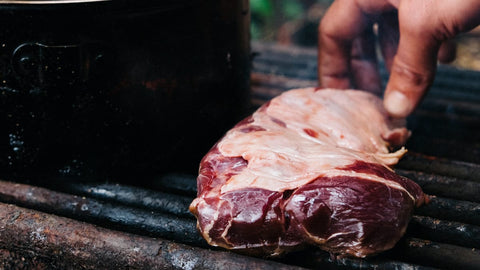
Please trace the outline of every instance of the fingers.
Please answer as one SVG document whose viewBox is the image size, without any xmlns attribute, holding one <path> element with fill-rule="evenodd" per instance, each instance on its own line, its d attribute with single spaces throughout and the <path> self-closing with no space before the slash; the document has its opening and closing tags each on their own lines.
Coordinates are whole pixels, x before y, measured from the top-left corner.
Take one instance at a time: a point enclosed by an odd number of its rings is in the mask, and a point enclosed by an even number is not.
<svg viewBox="0 0 480 270">
<path fill-rule="evenodd" d="M 399 39 L 399 35 L 398 14 L 396 10 L 384 13 L 380 17 L 378 21 L 378 38 L 382 54 L 387 70 L 390 72 L 393 63 L 393 59 L 397 51 Z"/>
<path fill-rule="evenodd" d="M 366 26 L 366 19 L 357 4 L 350 0 L 338 0 L 334 1 L 320 23 L 319 30 L 318 74 L 319 83 L 321 87 L 325 87 L 345 89 L 352 87 L 350 80 L 350 66 L 352 41 L 363 32 Z"/>
<path fill-rule="evenodd" d="M 382 94 L 381 79 L 379 74 L 375 46 L 375 36 L 373 32 L 373 27 L 367 27 L 363 33 L 353 41 L 351 56 L 351 70 L 354 83 L 354 88 L 365 90 L 379 96 Z"/>
<path fill-rule="evenodd" d="M 399 14 L 400 32 L 400 39 L 397 53 L 392 64 L 390 78 L 386 88 L 384 99 L 384 105 L 389 114 L 394 117 L 406 117 L 415 109 L 431 84 L 433 80 L 436 69 L 437 55 L 441 42 L 432 35 L 434 34 L 424 30 L 430 28 L 426 26 L 429 22 L 429 18 L 422 14 L 422 10 L 415 10 L 417 17 L 412 16 L 412 11 L 402 10 L 400 6 Z"/>
<path fill-rule="evenodd" d="M 436 69 L 436 61 L 451 61 L 454 57 L 454 45 L 448 41 L 460 33 L 471 29 L 480 23 L 480 2 L 476 0 L 455 1 L 451 0 L 440 1 L 428 0 L 421 1 L 409 0 L 400 1 L 398 9 L 400 30 L 400 38 L 398 50 L 391 67 L 391 75 L 385 91 L 384 104 L 389 114 L 395 117 L 406 117 L 415 109 L 432 83 Z"/>
</svg>

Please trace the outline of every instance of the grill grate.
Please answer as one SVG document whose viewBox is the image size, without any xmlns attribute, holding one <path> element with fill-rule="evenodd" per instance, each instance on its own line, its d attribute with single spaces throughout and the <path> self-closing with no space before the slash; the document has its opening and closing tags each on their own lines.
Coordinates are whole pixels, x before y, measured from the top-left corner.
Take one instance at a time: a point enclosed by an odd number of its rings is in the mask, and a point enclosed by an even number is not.
<svg viewBox="0 0 480 270">
<path fill-rule="evenodd" d="M 283 258 L 271 260 L 248 257 L 207 246 L 195 229 L 195 219 L 188 212 L 188 205 L 196 194 L 195 176 L 173 173 L 153 179 L 151 189 L 83 180 L 45 178 L 33 181 L 0 181 L 0 256 L 3 260 L 0 268 L 30 268 L 34 265 L 46 268 L 133 268 L 224 269 L 226 264 L 235 269 L 286 269 L 315 268 L 340 269 L 419 269 L 445 268 L 478 269 L 480 265 L 480 157 L 480 73 L 441 67 L 433 88 L 424 103 L 408 122 L 414 134 L 407 146 L 411 152 L 398 165 L 397 172 L 412 179 L 421 185 L 425 192 L 432 195 L 430 203 L 418 209 L 412 219 L 406 235 L 394 249 L 368 259 L 333 258 L 327 253 L 314 248 L 288 254 Z M 257 106 L 286 89 L 315 85 L 315 51 L 296 48 L 286 48 L 265 44 L 254 44 L 254 50 L 259 52 L 254 61 L 254 71 L 252 75 L 253 103 Z"/>
</svg>

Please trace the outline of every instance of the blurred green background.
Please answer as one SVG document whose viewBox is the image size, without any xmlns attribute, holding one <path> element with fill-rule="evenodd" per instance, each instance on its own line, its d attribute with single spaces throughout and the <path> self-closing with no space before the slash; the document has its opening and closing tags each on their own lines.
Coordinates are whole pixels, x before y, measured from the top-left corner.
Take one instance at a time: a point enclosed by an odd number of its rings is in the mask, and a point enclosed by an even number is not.
<svg viewBox="0 0 480 270">
<path fill-rule="evenodd" d="M 319 22 L 333 0 L 250 0 L 251 12 L 251 35 L 253 41 L 273 42 L 288 46 L 317 47 L 317 30 Z M 460 36 L 456 39 L 457 43 L 457 58 L 451 65 L 461 68 L 480 70 L 480 28 L 478 27 L 471 32 Z"/>
<path fill-rule="evenodd" d="M 251 32 L 253 40 L 275 42 L 287 45 L 312 46 L 316 46 L 317 42 L 317 29 L 319 21 L 333 0 L 250 0 L 251 12 Z"/>
</svg>

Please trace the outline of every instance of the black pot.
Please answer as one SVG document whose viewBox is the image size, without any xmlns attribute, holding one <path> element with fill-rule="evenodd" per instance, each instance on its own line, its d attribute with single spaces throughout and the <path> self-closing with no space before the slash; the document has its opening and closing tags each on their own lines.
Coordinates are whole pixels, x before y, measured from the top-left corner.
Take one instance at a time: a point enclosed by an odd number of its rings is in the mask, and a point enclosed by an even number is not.
<svg viewBox="0 0 480 270">
<path fill-rule="evenodd" d="M 222 134 L 243 116 L 248 103 L 249 53 L 249 19 L 248 0 L 188 0 L 156 1 L 152 0 L 70 1 L 3 1 L 0 8 L 0 172 L 5 175 L 26 176 L 52 175 L 81 176 L 122 179 L 137 179 L 168 171 L 195 172 L 202 156 Z"/>
</svg>

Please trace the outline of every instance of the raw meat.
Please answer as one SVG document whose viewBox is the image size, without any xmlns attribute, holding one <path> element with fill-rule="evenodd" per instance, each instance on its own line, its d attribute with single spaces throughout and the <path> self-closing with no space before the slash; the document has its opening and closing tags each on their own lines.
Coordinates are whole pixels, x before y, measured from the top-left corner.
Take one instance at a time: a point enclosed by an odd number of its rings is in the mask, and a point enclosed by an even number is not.
<svg viewBox="0 0 480 270">
<path fill-rule="evenodd" d="M 236 125 L 213 147 L 201 161 L 198 179 L 198 196 L 190 206 L 190 210 L 197 218 L 197 227 L 209 244 L 242 251 L 252 254 L 272 256 L 310 244 L 335 254 L 363 257 L 392 248 L 405 231 L 414 207 L 423 204 L 424 195 L 419 186 L 410 180 L 395 174 L 389 166 L 396 164 L 406 150 L 402 148 L 390 154 L 389 148 L 402 145 L 409 136 L 409 131 L 399 123 L 393 123 L 387 116 L 380 99 L 363 91 L 306 88 L 287 91 L 264 105 L 251 116 Z"/>
</svg>

